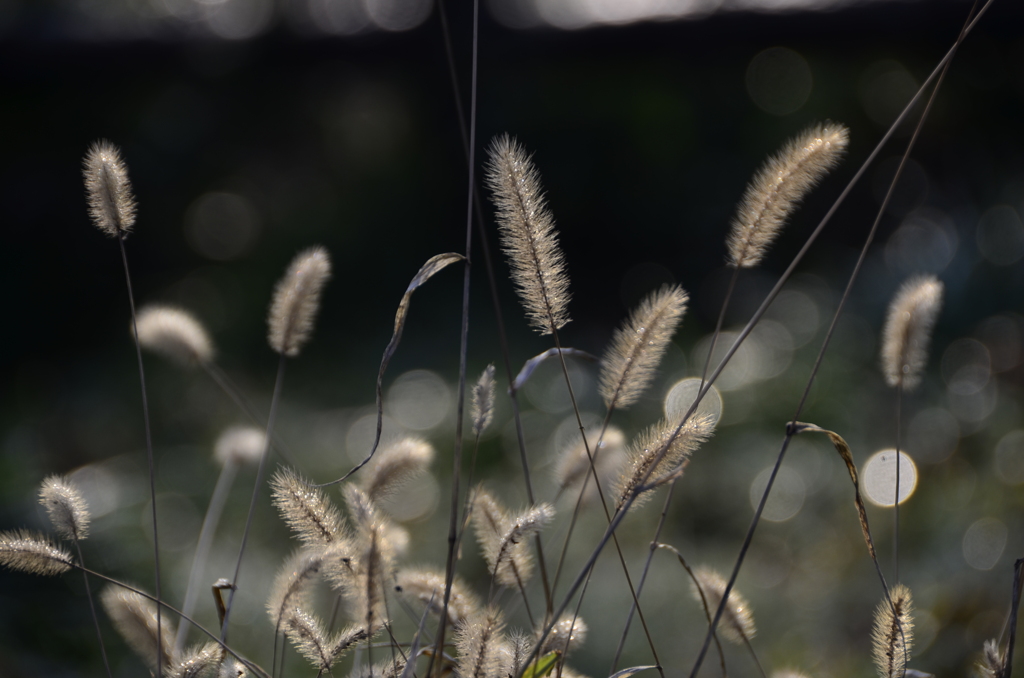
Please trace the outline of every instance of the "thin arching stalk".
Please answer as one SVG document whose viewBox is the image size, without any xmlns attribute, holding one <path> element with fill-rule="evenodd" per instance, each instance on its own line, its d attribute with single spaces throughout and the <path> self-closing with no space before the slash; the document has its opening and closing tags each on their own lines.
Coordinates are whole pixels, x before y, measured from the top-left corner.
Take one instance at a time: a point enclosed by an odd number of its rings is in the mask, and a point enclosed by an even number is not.
<svg viewBox="0 0 1024 678">
<path fill-rule="evenodd" d="M 215 534 L 237 472 L 237 463 L 229 456 L 225 461 L 220 472 L 203 521 L 187 584 L 182 610 L 187 615 L 192 615 L 198 596 L 197 583 L 205 569 Z M 174 647 L 176 655 L 184 649 L 188 633 L 188 625 L 179 625 Z"/>
<path fill-rule="evenodd" d="M 286 362 L 286 355 L 281 352 L 267 424 L 265 445 L 262 453 L 241 543 L 231 584 L 231 588 L 221 630 L 221 641 L 226 640 L 233 603 L 237 592 L 238 580 L 260 490 L 263 483 L 276 416 L 282 388 Z"/>
<path fill-rule="evenodd" d="M 903 386 L 901 381 L 897 386 L 896 411 L 896 446 L 895 461 L 896 465 L 894 499 L 894 538 L 893 550 L 894 572 L 894 582 L 898 584 L 900 580 L 899 571 L 899 565 L 900 523 L 899 519 L 900 503 L 901 429 L 901 414 L 903 394 Z"/>
<path fill-rule="evenodd" d="M 159 604 L 161 597 L 161 577 L 155 484 L 155 468 L 148 401 L 141 347 L 138 336 L 136 308 L 123 236 L 118 238 L 125 274 L 132 319 L 133 338 L 135 343 L 140 380 L 144 422 L 151 502 L 155 569 L 155 594 Z M 161 608 L 158 603 L 157 612 L 157 656 L 162 655 Z M 161 662 L 157 659 L 157 678 L 162 676 Z"/>
</svg>

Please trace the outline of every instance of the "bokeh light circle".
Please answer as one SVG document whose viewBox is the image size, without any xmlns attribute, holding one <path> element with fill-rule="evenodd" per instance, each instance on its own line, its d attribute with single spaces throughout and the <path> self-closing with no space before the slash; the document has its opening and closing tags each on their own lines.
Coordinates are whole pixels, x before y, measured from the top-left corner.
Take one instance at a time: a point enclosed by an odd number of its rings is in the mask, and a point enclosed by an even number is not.
<svg viewBox="0 0 1024 678">
<path fill-rule="evenodd" d="M 669 391 L 664 400 L 664 411 L 666 418 L 669 422 L 678 422 L 695 400 L 701 388 L 701 379 L 697 377 L 683 379 L 676 383 Z M 722 399 L 717 389 L 712 385 L 695 411 L 696 416 L 710 416 L 715 425 L 720 420 L 723 407 Z"/>
<path fill-rule="evenodd" d="M 877 506 L 888 507 L 893 506 L 896 488 L 896 450 L 887 448 L 872 455 L 864 465 L 861 472 L 861 481 L 868 499 Z M 916 466 L 911 458 L 905 453 L 900 451 L 899 481 L 900 485 L 899 503 L 904 503 L 913 493 L 916 488 L 918 476 Z"/>
</svg>

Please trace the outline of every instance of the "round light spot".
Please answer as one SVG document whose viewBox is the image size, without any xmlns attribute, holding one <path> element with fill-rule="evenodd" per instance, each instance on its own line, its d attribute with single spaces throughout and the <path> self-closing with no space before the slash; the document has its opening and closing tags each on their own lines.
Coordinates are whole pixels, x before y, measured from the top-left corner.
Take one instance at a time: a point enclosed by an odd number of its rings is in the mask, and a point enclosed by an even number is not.
<svg viewBox="0 0 1024 678">
<path fill-rule="evenodd" d="M 792 469 L 783 467 L 779 470 L 762 514 L 763 519 L 773 522 L 781 522 L 791 519 L 800 512 L 806 497 L 806 487 L 802 474 Z M 758 474 L 751 484 L 749 495 L 752 508 L 756 509 L 760 502 L 772 471 L 773 467 L 767 467 Z"/>
<path fill-rule="evenodd" d="M 1008 205 L 996 205 L 985 212 L 980 218 L 976 232 L 977 246 L 985 258 L 994 265 L 1003 266 L 1014 264 L 1024 256 L 1024 224 L 1015 209 Z"/>
<path fill-rule="evenodd" d="M 371 20 L 382 29 L 389 31 L 405 31 L 414 28 L 422 23 L 430 13 L 432 3 L 428 0 L 366 0 L 365 6 Z"/>
<path fill-rule="evenodd" d="M 896 489 L 896 458 L 894 448 L 877 452 L 868 459 L 861 472 L 861 480 L 868 498 L 874 504 L 885 507 L 893 506 Z M 917 469 L 912 459 L 905 452 L 900 452 L 899 458 L 899 503 L 904 503 L 914 492 L 917 482 Z"/>
<path fill-rule="evenodd" d="M 973 568 L 984 571 L 991 570 L 998 562 L 1004 550 L 1007 541 L 1008 531 L 1005 525 L 1000 521 L 994 518 L 987 517 L 978 520 L 969 527 L 964 536 L 962 544 L 964 559 Z"/>
<path fill-rule="evenodd" d="M 689 409 L 699 393 L 701 385 L 701 379 L 697 377 L 680 380 L 669 390 L 664 402 L 664 411 L 666 418 L 669 422 L 678 422 Z M 712 385 L 701 401 L 695 412 L 696 416 L 710 416 L 714 425 L 721 418 L 723 403 L 718 390 Z"/>
<path fill-rule="evenodd" d="M 237 259 L 250 251 L 258 238 L 260 230 L 259 216 L 252 204 L 242 196 L 224 192 L 211 192 L 201 196 L 190 205 L 185 216 L 185 236 L 190 246 L 198 253 L 210 259 L 224 261 Z"/>
<path fill-rule="evenodd" d="M 746 73 L 746 85 L 747 91 L 753 102 L 765 112 L 780 116 L 792 113 L 800 109 L 808 99 L 813 85 L 813 80 L 810 68 L 807 62 L 799 53 L 784 47 L 773 47 L 759 53 L 750 61 Z"/>
<path fill-rule="evenodd" d="M 432 372 L 424 370 L 413 370 L 398 377 L 388 392 L 388 408 L 403 427 L 413 430 L 428 430 L 440 424 L 449 413 L 451 396 L 448 386 L 440 376 Z"/>
<path fill-rule="evenodd" d="M 919 209 L 908 215 L 900 226 L 889 238 L 885 247 L 885 261 L 890 270 L 901 275 L 909 275 L 924 272 L 938 273 L 944 270 L 952 260 L 957 250 L 959 239 L 949 217 L 937 210 Z"/>
<path fill-rule="evenodd" d="M 1011 485 L 1018 485 L 1024 482 L 1024 430 L 1017 429 L 1004 435 L 995 448 L 995 455 L 996 469 L 1000 479 L 1005 483 Z"/>
<path fill-rule="evenodd" d="M 723 391 L 729 391 L 741 389 L 756 378 L 757 363 L 761 356 L 760 348 L 756 344 L 754 337 L 748 336 L 746 340 L 737 350 L 714 384 Z M 716 342 L 710 364 L 711 372 L 715 369 L 735 342 L 739 335 L 734 332 L 722 332 Z M 698 342 L 692 352 L 692 364 L 704 366 L 711 343 L 712 335 L 707 335 Z"/>
</svg>

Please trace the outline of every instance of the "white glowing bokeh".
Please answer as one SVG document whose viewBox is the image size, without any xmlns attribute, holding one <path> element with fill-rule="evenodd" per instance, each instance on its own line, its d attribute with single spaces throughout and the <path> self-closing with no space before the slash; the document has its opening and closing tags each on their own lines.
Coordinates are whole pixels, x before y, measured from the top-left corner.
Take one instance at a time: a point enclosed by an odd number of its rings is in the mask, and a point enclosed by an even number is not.
<svg viewBox="0 0 1024 678">
<path fill-rule="evenodd" d="M 451 404 L 451 395 L 449 387 L 438 374 L 425 370 L 412 370 L 398 377 L 387 392 L 387 410 L 405 428 L 418 431 L 429 430 L 442 422 L 449 412 Z"/>
<path fill-rule="evenodd" d="M 715 382 L 715 386 L 724 391 L 738 390 L 753 381 L 758 357 L 758 350 L 749 336 L 746 341 L 740 346 Z M 738 337 L 738 333 L 732 332 L 723 332 L 719 336 L 710 363 L 709 375 L 714 371 Z M 692 354 L 692 363 L 696 365 L 704 365 L 711 343 L 712 335 L 707 335 L 696 344 Z"/>
<path fill-rule="evenodd" d="M 746 73 L 746 86 L 748 94 L 753 102 L 764 111 L 771 114 L 781 116 L 790 114 L 800 109 L 807 100 L 812 90 L 813 80 L 810 68 L 807 62 L 799 53 L 784 47 L 773 47 L 756 54 L 749 64 Z"/>
<path fill-rule="evenodd" d="M 1024 430 L 1012 430 L 1001 438 L 995 449 L 995 463 L 998 476 L 1005 483 L 1011 485 L 1018 485 L 1024 482 Z"/>
<path fill-rule="evenodd" d="M 79 490 L 86 504 L 93 519 L 106 515 L 120 506 L 122 495 L 118 475 L 101 463 L 81 467 L 69 474 L 69 478 Z"/>
<path fill-rule="evenodd" d="M 1006 546 L 1008 531 L 1006 525 L 994 518 L 987 517 L 978 520 L 969 527 L 964 535 L 962 544 L 964 560 L 973 568 L 984 571 L 993 569 L 999 561 Z"/>
<path fill-rule="evenodd" d="M 804 503 L 806 496 L 806 484 L 802 476 L 798 471 L 783 466 L 778 471 L 769 496 L 762 513 L 762 518 L 772 522 L 781 522 L 791 519 L 799 513 Z M 772 471 L 774 467 L 767 467 L 759 473 L 751 483 L 749 494 L 751 507 L 756 509 L 760 503 Z"/>
<path fill-rule="evenodd" d="M 861 472 L 861 481 L 868 499 L 876 505 L 884 507 L 893 506 L 896 489 L 896 458 L 894 449 L 886 449 L 873 454 L 865 464 Z M 911 458 L 901 450 L 899 470 L 899 503 L 904 503 L 913 493 L 916 488 L 918 476 L 916 466 Z"/>
<path fill-rule="evenodd" d="M 185 235 L 188 242 L 196 252 L 210 259 L 221 261 L 234 260 L 247 254 L 255 244 L 260 231 L 260 218 L 254 206 L 243 196 L 225 192 L 210 192 L 199 197 L 190 205 L 185 216 Z"/>
<path fill-rule="evenodd" d="M 406 31 L 414 28 L 421 24 L 430 13 L 432 4 L 430 0 L 364 0 L 366 11 L 371 21 L 379 27 L 387 31 Z"/>
<path fill-rule="evenodd" d="M 683 379 L 676 383 L 669 391 L 664 400 L 664 411 L 667 421 L 677 423 L 695 401 L 701 387 L 701 379 L 697 377 Z M 696 416 L 710 416 L 714 425 L 721 419 L 723 405 L 722 399 L 717 389 L 712 385 L 701 401 L 695 412 Z"/>
<path fill-rule="evenodd" d="M 777 321 L 785 327 L 791 336 L 790 340 L 793 348 L 802 346 L 812 339 L 819 329 L 821 322 L 821 315 L 817 304 L 809 295 L 797 290 L 782 290 L 764 315 L 765 319 Z"/>
</svg>

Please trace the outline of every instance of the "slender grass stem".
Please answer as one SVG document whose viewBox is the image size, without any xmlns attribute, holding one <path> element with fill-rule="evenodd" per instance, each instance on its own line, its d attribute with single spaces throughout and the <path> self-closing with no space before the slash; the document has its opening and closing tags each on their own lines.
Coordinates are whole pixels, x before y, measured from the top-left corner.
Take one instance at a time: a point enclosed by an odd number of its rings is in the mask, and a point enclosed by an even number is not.
<svg viewBox="0 0 1024 678">
<path fill-rule="evenodd" d="M 132 319 L 133 338 L 135 343 L 140 380 L 144 422 L 151 501 L 155 570 L 155 592 L 158 603 L 161 598 L 161 575 L 157 515 L 157 506 L 155 486 L 155 469 L 147 391 L 142 356 L 141 346 L 138 335 L 136 308 L 123 235 L 118 240 L 125 274 Z M 157 611 L 157 656 L 162 656 L 161 609 L 158 604 Z M 162 674 L 161 662 L 157 659 L 157 678 L 161 678 Z"/>
<path fill-rule="evenodd" d="M 896 410 L 896 448 L 895 461 L 896 465 L 894 499 L 894 540 L 893 549 L 894 571 L 894 583 L 900 583 L 899 569 L 900 519 L 899 521 L 900 501 L 901 433 L 901 408 L 903 396 L 902 382 L 897 385 Z"/>
<path fill-rule="evenodd" d="M 210 551 L 217 528 L 237 472 L 238 467 L 235 461 L 229 457 L 223 465 L 208 506 L 200 532 L 187 584 L 182 610 L 187 616 L 193 614 L 199 591 L 197 584 L 204 574 Z M 184 649 L 188 634 L 188 627 L 182 624 L 178 629 L 174 647 L 176 655 Z"/>
<path fill-rule="evenodd" d="M 266 465 L 283 384 L 286 361 L 286 356 L 282 353 L 279 360 L 278 369 L 269 412 L 266 431 L 266 442 L 262 453 L 237 559 L 230 592 L 221 631 L 221 640 L 225 641 L 238 585 L 238 580 L 261 486 L 265 475 Z"/>
<path fill-rule="evenodd" d="M 83 577 L 86 593 L 90 608 L 91 615 L 99 644 L 102 658 L 108 678 L 112 678 L 112 674 L 106 649 L 105 644 L 99 624 L 90 583 L 88 577 L 88 573 L 83 570 Z M 78 555 L 80 563 L 84 566 L 84 560 L 79 540 L 76 538 L 74 542 Z"/>
</svg>

